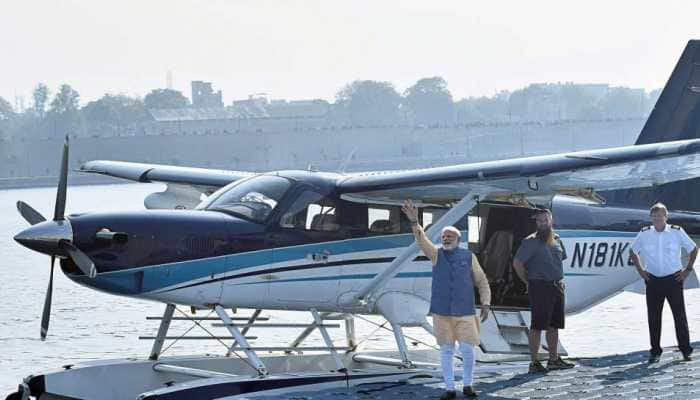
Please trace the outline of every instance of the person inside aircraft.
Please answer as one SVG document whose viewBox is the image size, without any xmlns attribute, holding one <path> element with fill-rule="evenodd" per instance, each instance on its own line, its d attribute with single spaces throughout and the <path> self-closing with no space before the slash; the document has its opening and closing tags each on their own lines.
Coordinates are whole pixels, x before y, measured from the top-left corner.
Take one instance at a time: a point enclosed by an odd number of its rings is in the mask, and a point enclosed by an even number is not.
<svg viewBox="0 0 700 400">
<path fill-rule="evenodd" d="M 545 373 L 550 370 L 571 368 L 575 366 L 563 360 L 558 354 L 558 330 L 564 328 L 565 308 L 564 301 L 565 297 L 563 279 L 563 266 L 562 262 L 566 257 L 565 249 L 559 237 L 553 230 L 553 219 L 550 209 L 538 209 L 535 215 L 537 231 L 523 240 L 513 260 L 513 266 L 517 274 L 527 285 L 531 308 L 531 322 L 529 336 L 529 342 L 531 361 L 529 368 L 529 373 Z M 545 368 L 538 359 L 542 330 L 546 331 L 546 337 L 549 354 L 549 360 Z"/>
<path fill-rule="evenodd" d="M 473 388 L 473 372 L 475 361 L 474 346 L 479 345 L 479 319 L 476 315 L 474 286 L 478 288 L 481 305 L 481 322 L 485 321 L 490 310 L 491 295 L 488 281 L 476 258 L 470 251 L 459 246 L 460 231 L 452 226 L 444 227 L 441 236 L 442 248 L 436 247 L 427 237 L 418 220 L 419 214 L 418 210 L 410 201 L 406 201 L 402 209 L 412 225 L 415 239 L 425 256 L 431 260 L 433 267 L 430 313 L 433 317 L 434 334 L 440 347 L 441 363 L 446 390 L 441 399 L 456 399 L 453 367 L 454 345 L 458 341 L 463 360 L 463 394 L 468 397 L 478 397 Z"/>
</svg>

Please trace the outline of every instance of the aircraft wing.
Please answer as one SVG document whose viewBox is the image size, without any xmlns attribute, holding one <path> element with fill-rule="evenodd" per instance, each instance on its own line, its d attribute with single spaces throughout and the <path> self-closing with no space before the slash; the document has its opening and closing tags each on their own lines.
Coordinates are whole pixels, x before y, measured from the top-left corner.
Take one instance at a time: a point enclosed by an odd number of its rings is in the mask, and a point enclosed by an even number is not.
<svg viewBox="0 0 700 400">
<path fill-rule="evenodd" d="M 183 167 L 153 164 L 98 160 L 84 163 L 80 168 L 80 172 L 94 173 L 141 182 L 157 182 L 179 184 L 206 187 L 217 189 L 237 180 L 254 175 L 254 173 L 249 172 Z"/>
<path fill-rule="evenodd" d="M 478 198 L 485 199 L 516 196 L 529 198 L 545 198 L 560 193 L 595 198 L 595 191 L 653 186 L 700 176 L 700 139 L 640 145 L 495 161 L 413 170 L 352 174 L 337 183 L 337 188 L 342 197 L 350 201 L 397 204 L 409 199 L 423 203 L 453 204 L 452 208 L 425 232 L 431 241 L 436 241 L 442 227 L 452 224 L 462 216 L 474 205 Z M 372 304 L 369 300 L 411 260 L 419 253 L 418 245 L 414 242 L 392 261 L 388 267 L 374 278 L 353 297 L 357 304 Z"/>
<path fill-rule="evenodd" d="M 408 198 L 425 203 L 454 203 L 470 193 L 484 193 L 484 199 L 502 196 L 522 195 L 535 198 L 557 194 L 590 195 L 595 191 L 653 186 L 700 176 L 700 139 L 688 140 L 567 153 L 412 170 L 352 174 L 339 182 L 338 189 L 344 198 L 353 201 L 363 201 L 399 203 Z"/>
<path fill-rule="evenodd" d="M 197 168 L 114 161 L 105 161 L 100 160 L 85 162 L 80 168 L 81 172 L 100 174 L 144 183 L 157 182 L 168 184 L 165 192 L 155 193 L 147 197 L 144 202 L 146 208 L 153 209 L 194 208 L 201 200 L 201 195 L 208 195 L 220 188 L 234 181 L 255 175 L 250 172 Z"/>
</svg>

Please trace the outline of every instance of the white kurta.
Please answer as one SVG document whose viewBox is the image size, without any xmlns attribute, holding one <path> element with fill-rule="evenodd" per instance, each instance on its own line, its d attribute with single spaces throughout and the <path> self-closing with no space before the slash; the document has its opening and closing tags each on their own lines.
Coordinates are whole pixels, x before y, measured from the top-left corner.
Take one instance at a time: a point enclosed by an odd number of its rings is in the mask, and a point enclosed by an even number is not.
<svg viewBox="0 0 700 400">
<path fill-rule="evenodd" d="M 434 334 L 438 344 L 452 344 L 456 341 L 465 342 L 475 345 L 480 345 L 480 324 L 478 315 L 460 316 L 451 316 L 433 315 L 433 322 Z M 490 306 L 491 294 L 488 280 L 480 265 L 476 256 L 472 254 L 472 275 L 473 281 L 479 292 L 480 300 L 481 304 Z M 414 225 L 413 230 L 416 240 L 423 253 L 431 262 L 434 267 L 436 265 L 438 256 L 438 247 L 433 244 L 427 237 L 424 231 L 420 225 Z"/>
</svg>

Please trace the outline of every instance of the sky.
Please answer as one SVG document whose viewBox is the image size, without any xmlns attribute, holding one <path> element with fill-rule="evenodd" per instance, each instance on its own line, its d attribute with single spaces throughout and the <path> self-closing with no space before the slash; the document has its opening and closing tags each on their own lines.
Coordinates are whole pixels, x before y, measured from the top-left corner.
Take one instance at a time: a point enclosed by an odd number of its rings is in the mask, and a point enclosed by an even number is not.
<svg viewBox="0 0 700 400">
<path fill-rule="evenodd" d="M 42 0 L 0 0 L 0 96 L 14 104 L 17 96 L 25 96 L 25 106 L 30 104 L 32 88 L 44 81 L 54 93 L 60 84 L 68 83 L 80 93 L 83 104 L 107 93 L 145 96 L 151 89 L 166 87 L 166 75 L 171 71 L 174 88 L 190 96 L 190 80 L 212 81 L 215 90 L 222 90 L 225 103 L 261 92 L 274 99 L 322 98 L 331 101 L 344 85 L 358 79 L 390 81 L 401 93 L 422 77 L 443 76 L 455 98 L 490 95 L 502 90 L 512 90 L 540 82 L 606 83 L 652 90 L 663 86 L 689 38 L 700 38 L 700 1 L 560 1 L 477 1 L 281 0 Z"/>
</svg>

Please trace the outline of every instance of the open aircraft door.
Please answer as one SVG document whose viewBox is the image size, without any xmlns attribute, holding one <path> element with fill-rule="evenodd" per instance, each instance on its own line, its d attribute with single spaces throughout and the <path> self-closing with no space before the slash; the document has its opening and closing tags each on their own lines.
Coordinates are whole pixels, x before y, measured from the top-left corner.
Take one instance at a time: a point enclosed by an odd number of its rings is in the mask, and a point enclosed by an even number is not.
<svg viewBox="0 0 700 400">
<path fill-rule="evenodd" d="M 483 205 L 467 218 L 467 239 L 470 250 L 479 253 L 482 266 L 491 284 L 492 300 L 492 311 L 488 318 L 481 326 L 480 347 L 483 353 L 504 354 L 529 354 L 528 336 L 530 323 L 530 311 L 527 296 L 521 293 L 516 299 L 512 297 L 514 277 L 510 267 L 512 260 L 510 256 L 502 257 L 513 253 L 515 227 L 507 225 L 519 223 L 525 227 L 529 221 L 528 210 L 511 207 L 496 208 Z M 546 341 L 543 332 L 542 347 L 539 352 L 546 352 Z M 505 218 L 493 218 L 495 213 L 508 213 Z M 558 348 L 559 354 L 567 354 L 560 341 Z M 512 302 L 517 302 L 519 306 L 512 306 Z M 487 231 L 487 223 L 491 225 Z"/>
</svg>

